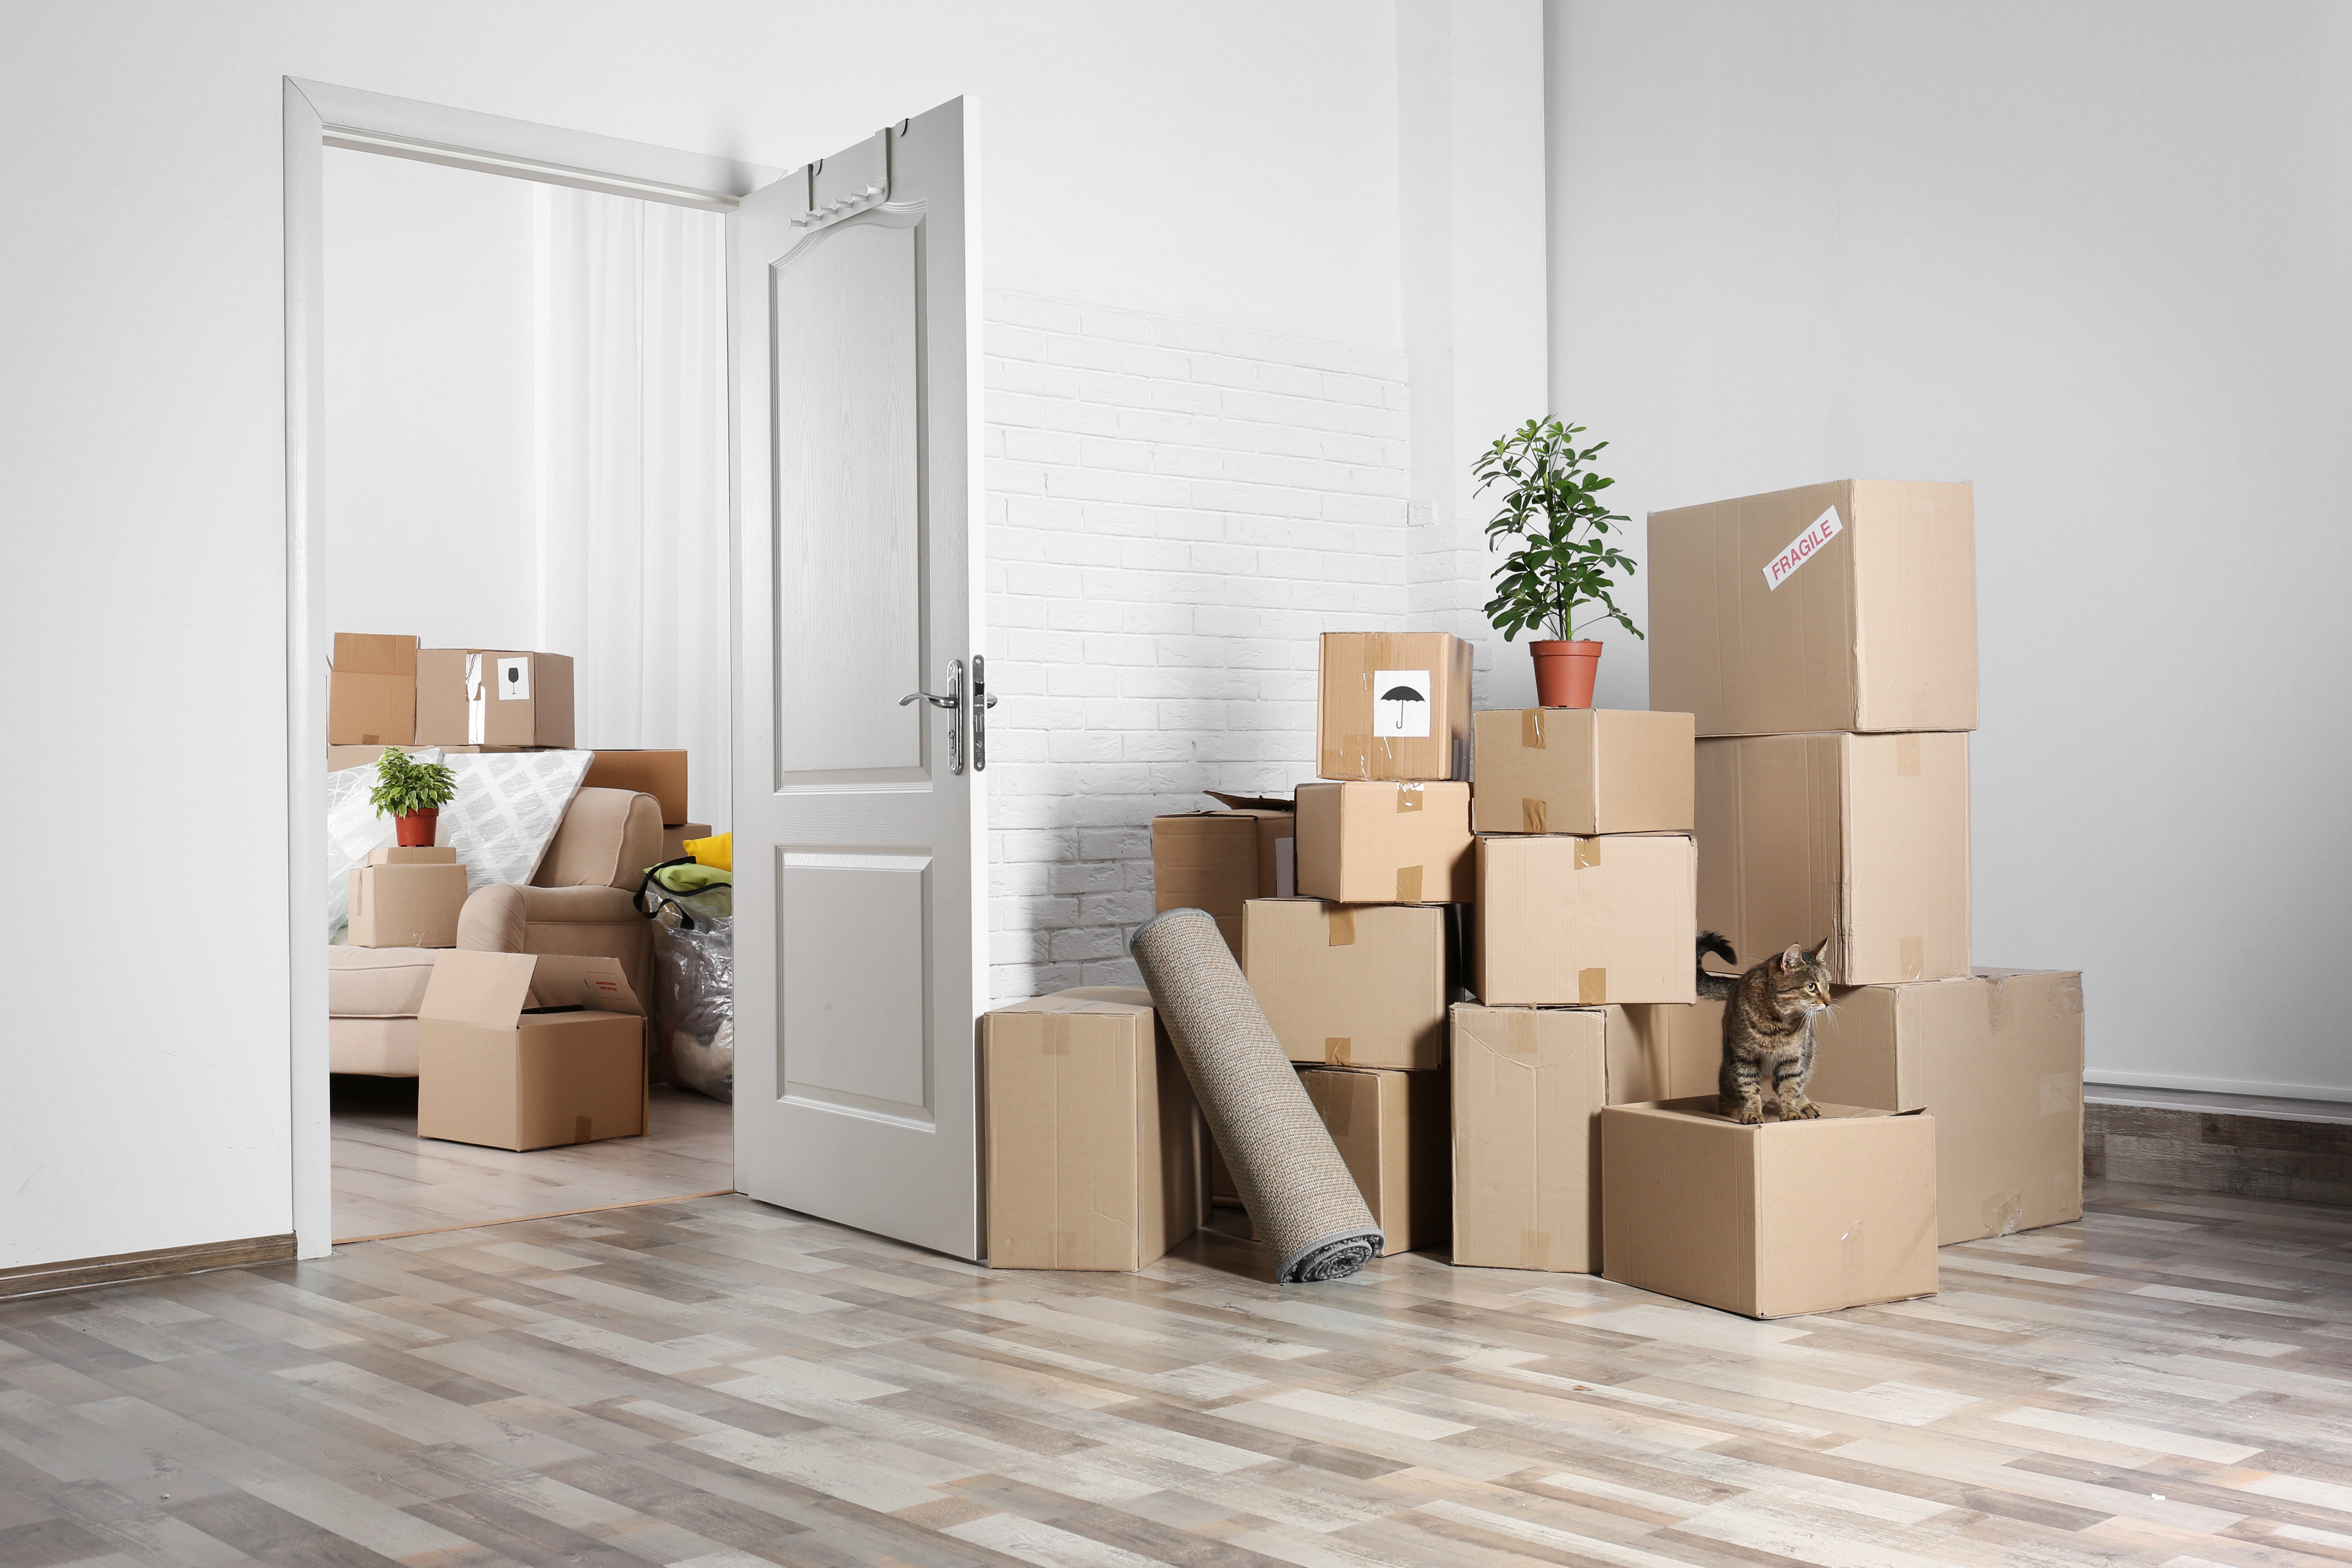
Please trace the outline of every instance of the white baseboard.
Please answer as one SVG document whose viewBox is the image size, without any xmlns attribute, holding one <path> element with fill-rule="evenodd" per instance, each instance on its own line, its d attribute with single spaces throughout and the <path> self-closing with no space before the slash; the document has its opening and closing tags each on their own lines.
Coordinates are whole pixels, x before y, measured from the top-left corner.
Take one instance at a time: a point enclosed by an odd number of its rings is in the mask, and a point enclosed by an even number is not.
<svg viewBox="0 0 2352 1568">
<path fill-rule="evenodd" d="M 2147 1072 L 2131 1069 L 2089 1068 L 2084 1072 L 2084 1083 L 2123 1088 L 2129 1087 L 2153 1088 L 2184 1091 L 2345 1102 L 2352 1102 L 2352 1087 L 2280 1083 Z"/>
</svg>

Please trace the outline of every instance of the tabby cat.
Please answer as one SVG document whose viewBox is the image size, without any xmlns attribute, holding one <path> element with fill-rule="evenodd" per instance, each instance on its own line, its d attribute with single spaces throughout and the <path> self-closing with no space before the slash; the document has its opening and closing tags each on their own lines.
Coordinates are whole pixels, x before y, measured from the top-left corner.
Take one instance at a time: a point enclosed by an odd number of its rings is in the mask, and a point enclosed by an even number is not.
<svg viewBox="0 0 2352 1568">
<path fill-rule="evenodd" d="M 1722 1060 L 1718 1081 L 1720 1113 L 1743 1124 L 1758 1124 L 1763 1120 L 1764 1084 L 1769 1079 L 1783 1121 L 1817 1118 L 1821 1112 L 1805 1093 L 1814 1053 L 1813 1020 L 1830 1005 L 1830 974 L 1822 960 L 1830 940 L 1826 938 L 1809 953 L 1795 944 L 1736 976 L 1708 972 L 1703 959 L 1710 952 L 1731 963 L 1738 962 L 1729 942 L 1717 932 L 1706 931 L 1697 937 L 1699 996 L 1724 999 Z"/>
</svg>

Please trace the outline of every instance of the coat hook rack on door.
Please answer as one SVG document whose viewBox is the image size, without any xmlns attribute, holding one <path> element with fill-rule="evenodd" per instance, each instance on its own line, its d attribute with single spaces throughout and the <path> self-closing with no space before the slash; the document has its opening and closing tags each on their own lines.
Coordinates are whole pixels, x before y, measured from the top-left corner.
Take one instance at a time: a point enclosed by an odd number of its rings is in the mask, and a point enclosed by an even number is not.
<svg viewBox="0 0 2352 1568">
<path fill-rule="evenodd" d="M 814 230 L 889 200 L 889 142 L 893 132 L 886 128 L 845 152 L 807 165 L 800 172 L 805 184 L 803 211 L 791 221 L 795 227 Z"/>
</svg>

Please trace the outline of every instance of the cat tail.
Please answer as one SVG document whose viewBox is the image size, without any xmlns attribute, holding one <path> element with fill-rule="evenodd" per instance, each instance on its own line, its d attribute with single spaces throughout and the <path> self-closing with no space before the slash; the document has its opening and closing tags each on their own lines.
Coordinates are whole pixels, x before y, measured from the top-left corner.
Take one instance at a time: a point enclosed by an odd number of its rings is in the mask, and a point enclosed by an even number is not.
<svg viewBox="0 0 2352 1568">
<path fill-rule="evenodd" d="M 1705 966 L 1704 960 L 1710 953 L 1730 963 L 1738 963 L 1737 956 L 1729 942 L 1720 933 L 1709 931 L 1699 932 L 1696 942 L 1697 968 L 1696 989 L 1700 999 L 1725 999 L 1731 995 L 1738 976 L 1710 973 Z"/>
</svg>

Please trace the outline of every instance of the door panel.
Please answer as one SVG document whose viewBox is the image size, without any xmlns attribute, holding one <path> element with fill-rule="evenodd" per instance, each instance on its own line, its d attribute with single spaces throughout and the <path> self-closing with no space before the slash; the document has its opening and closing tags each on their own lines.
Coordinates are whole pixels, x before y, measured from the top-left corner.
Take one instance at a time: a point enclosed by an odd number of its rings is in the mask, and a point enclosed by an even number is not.
<svg viewBox="0 0 2352 1568">
<path fill-rule="evenodd" d="M 976 269 L 969 225 L 962 104 L 946 105 L 745 198 L 735 217 L 739 590 L 742 641 L 736 801 L 737 1172 L 751 1196 L 968 1258 L 980 1253 L 975 1021 L 984 995 L 982 792 L 946 742 L 951 715 L 907 694 L 949 692 L 950 670 L 979 654 Z"/>
</svg>

